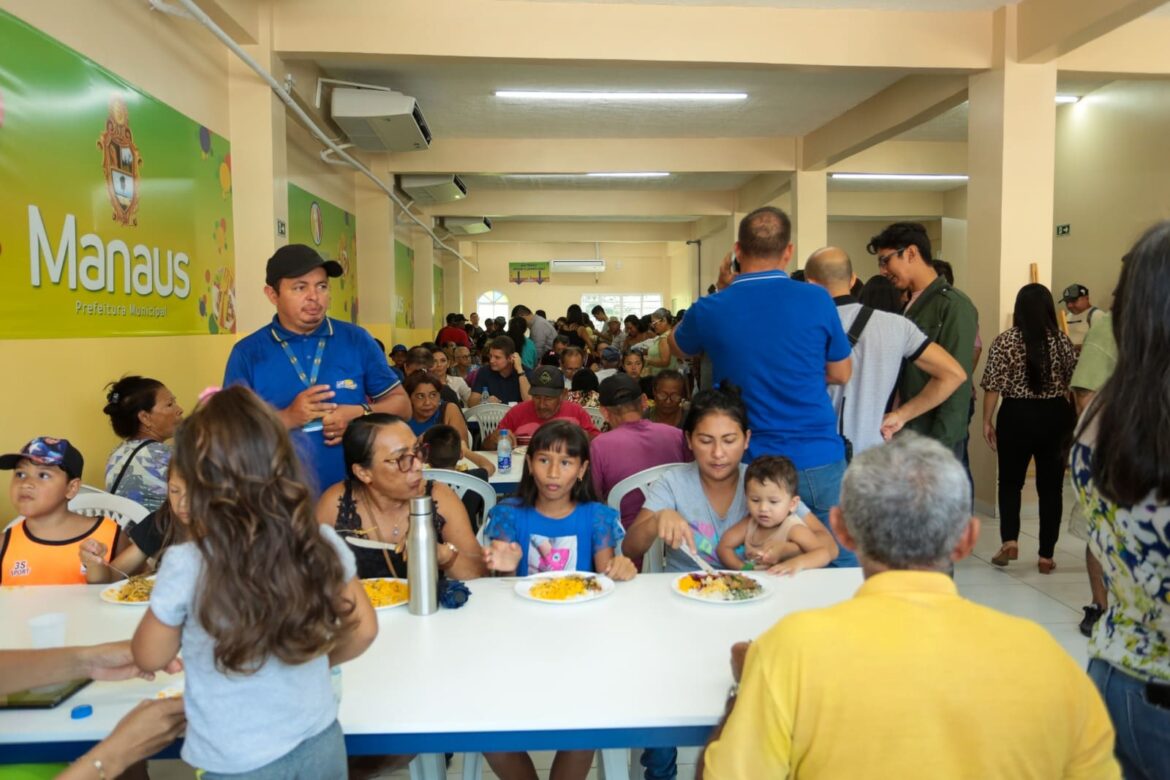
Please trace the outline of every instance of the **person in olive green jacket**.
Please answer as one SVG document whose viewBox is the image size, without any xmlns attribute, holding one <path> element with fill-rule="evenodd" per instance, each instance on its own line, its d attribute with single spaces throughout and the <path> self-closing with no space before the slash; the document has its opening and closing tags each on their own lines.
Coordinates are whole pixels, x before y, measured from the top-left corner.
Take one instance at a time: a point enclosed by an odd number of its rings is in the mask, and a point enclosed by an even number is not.
<svg viewBox="0 0 1170 780">
<path fill-rule="evenodd" d="M 897 288 L 909 293 L 910 301 L 903 313 L 958 361 L 968 377 L 945 402 L 907 424 L 906 428 L 934 439 L 951 449 L 962 462 L 964 443 L 967 437 L 972 388 L 974 349 L 978 327 L 978 313 L 970 298 L 939 275 L 932 264 L 930 240 L 922 224 L 900 221 L 889 226 L 870 240 L 867 250 L 877 256 L 879 271 L 890 279 Z M 930 380 L 930 376 L 912 364 L 906 364 L 897 387 L 898 397 L 903 403 L 918 394 Z"/>
</svg>

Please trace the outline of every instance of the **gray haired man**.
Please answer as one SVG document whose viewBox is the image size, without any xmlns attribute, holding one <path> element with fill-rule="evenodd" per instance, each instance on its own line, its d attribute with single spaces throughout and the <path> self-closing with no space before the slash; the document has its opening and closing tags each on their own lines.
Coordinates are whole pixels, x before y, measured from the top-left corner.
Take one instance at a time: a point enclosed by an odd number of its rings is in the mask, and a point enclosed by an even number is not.
<svg viewBox="0 0 1170 780">
<path fill-rule="evenodd" d="M 830 521 L 840 544 L 856 551 L 866 581 L 852 599 L 830 607 L 789 614 L 751 645 L 732 648 L 733 674 L 742 681 L 728 703 L 728 713 L 701 760 L 698 778 L 778 777 L 803 778 L 896 777 L 901 779 L 1035 777 L 1120 778 L 1120 770 L 1113 756 L 1114 733 L 1100 696 L 1085 673 L 1042 626 L 966 601 L 944 571 L 972 551 L 979 534 L 979 521 L 969 516 L 970 490 L 965 470 L 947 447 L 907 431 L 892 441 L 858 454 L 844 475 L 840 504 L 831 510 Z"/>
</svg>

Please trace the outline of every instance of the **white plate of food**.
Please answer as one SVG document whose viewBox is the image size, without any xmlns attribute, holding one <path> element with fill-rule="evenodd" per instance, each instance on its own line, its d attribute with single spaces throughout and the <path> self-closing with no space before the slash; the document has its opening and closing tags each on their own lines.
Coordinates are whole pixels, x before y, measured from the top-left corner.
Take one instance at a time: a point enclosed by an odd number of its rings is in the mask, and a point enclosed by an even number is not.
<svg viewBox="0 0 1170 780">
<path fill-rule="evenodd" d="M 112 604 L 143 607 L 148 605 L 156 576 L 149 576 L 135 576 L 111 585 L 103 589 L 100 593 L 101 600 Z"/>
<path fill-rule="evenodd" d="M 409 587 L 406 579 L 398 578 L 371 578 L 362 580 L 363 586 L 375 610 L 381 611 L 400 607 L 408 603 L 409 597 Z"/>
<path fill-rule="evenodd" d="M 515 593 L 522 598 L 543 603 L 563 604 L 580 603 L 605 597 L 615 590 L 615 582 L 607 576 L 586 572 L 549 572 L 524 578 L 515 584 Z"/>
<path fill-rule="evenodd" d="M 710 574 L 700 571 L 684 573 L 673 579 L 671 587 L 674 592 L 685 598 L 708 603 L 737 604 L 759 601 L 771 595 L 773 589 L 762 576 L 744 572 L 720 571 Z"/>
</svg>

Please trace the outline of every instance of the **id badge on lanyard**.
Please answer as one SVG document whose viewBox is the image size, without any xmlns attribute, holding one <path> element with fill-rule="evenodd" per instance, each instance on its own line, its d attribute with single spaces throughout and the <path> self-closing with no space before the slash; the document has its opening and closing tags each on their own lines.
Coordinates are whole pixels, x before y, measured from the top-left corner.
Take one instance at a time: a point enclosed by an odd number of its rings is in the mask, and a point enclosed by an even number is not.
<svg viewBox="0 0 1170 780">
<path fill-rule="evenodd" d="M 319 375 L 322 359 L 326 344 L 326 339 L 323 335 L 319 339 L 310 374 L 306 374 L 298 359 L 285 340 L 278 337 L 275 331 L 272 331 L 274 338 L 278 341 L 306 390 L 315 385 Z M 323 431 L 323 421 L 319 418 L 302 425 L 302 431 L 309 433 Z"/>
</svg>

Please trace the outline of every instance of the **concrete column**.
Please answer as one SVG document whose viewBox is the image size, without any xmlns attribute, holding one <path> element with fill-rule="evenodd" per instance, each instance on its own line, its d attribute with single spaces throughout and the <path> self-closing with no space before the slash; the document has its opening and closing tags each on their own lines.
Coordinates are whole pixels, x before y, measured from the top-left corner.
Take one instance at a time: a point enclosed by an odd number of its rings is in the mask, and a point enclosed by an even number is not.
<svg viewBox="0 0 1170 780">
<path fill-rule="evenodd" d="M 394 286 L 394 254 L 393 249 L 394 231 L 392 203 L 386 194 L 372 185 L 363 175 L 355 173 L 355 215 L 357 220 L 359 323 L 389 346 L 394 319 L 392 305 Z"/>
<path fill-rule="evenodd" d="M 237 333 L 248 334 L 272 319 L 272 307 L 264 295 L 266 261 L 278 247 L 287 243 L 287 236 L 277 235 L 277 219 L 287 224 L 288 212 L 285 107 L 260 78 L 234 55 L 225 54 L 229 59 L 228 85 L 230 113 L 231 166 L 236 267 Z M 258 44 L 244 47 L 260 64 L 273 73 L 283 72 L 279 60 L 273 52 L 270 10 L 260 12 Z"/>
<path fill-rule="evenodd" d="M 967 263 L 969 267 L 967 291 L 980 311 L 980 331 L 985 350 L 998 333 L 1010 326 L 1015 297 L 1019 289 L 1030 281 L 1030 264 L 1037 264 L 1040 283 L 1051 284 L 1054 187 L 1056 63 L 1022 64 L 1016 59 L 1016 7 L 1004 7 L 995 13 L 995 32 L 1000 61 L 990 70 L 970 77 L 968 149 L 970 178 L 967 195 L 968 239 Z M 995 457 L 981 440 L 981 395 L 979 391 L 970 449 L 977 500 L 984 511 L 995 506 L 996 480 Z M 982 374 L 982 367 L 976 369 L 976 379 Z"/>
<path fill-rule="evenodd" d="M 463 299 L 462 278 L 464 264 L 448 253 L 443 253 L 442 260 L 442 266 L 444 270 L 444 287 L 443 296 L 448 308 L 462 313 L 468 317 L 473 309 L 469 309 Z"/>
<path fill-rule="evenodd" d="M 433 313 L 433 269 L 435 254 L 432 238 L 420 229 L 411 231 L 414 254 L 414 280 L 415 328 L 433 334 L 439 329 L 438 323 L 442 321 L 443 313 Z"/>
<path fill-rule="evenodd" d="M 793 232 L 795 245 L 793 262 L 789 265 L 791 270 L 804 267 L 805 262 L 812 253 L 828 243 L 827 232 L 828 207 L 827 200 L 827 176 L 825 170 L 808 171 L 798 170 L 792 176 Z"/>
</svg>

